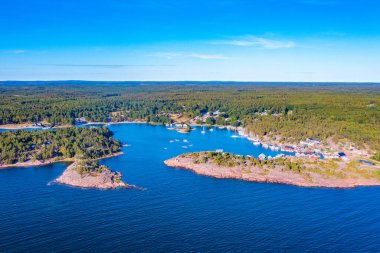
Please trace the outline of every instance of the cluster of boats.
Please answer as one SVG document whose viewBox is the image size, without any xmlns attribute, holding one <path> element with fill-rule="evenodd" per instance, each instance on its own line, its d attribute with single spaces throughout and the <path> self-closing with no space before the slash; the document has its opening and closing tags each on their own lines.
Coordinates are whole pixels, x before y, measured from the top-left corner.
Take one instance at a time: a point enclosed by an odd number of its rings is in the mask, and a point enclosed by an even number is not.
<svg viewBox="0 0 380 253">
<path fill-rule="evenodd" d="M 292 153 L 297 157 L 322 158 L 324 157 L 322 153 L 318 150 L 313 150 L 307 147 L 292 145 L 284 145 L 276 144 L 262 143 L 259 139 L 255 138 L 252 137 L 245 133 L 243 128 L 238 129 L 238 131 L 239 135 L 244 137 L 251 141 L 255 146 L 261 146 L 265 149 L 269 149 L 273 151 L 281 151 L 285 152 Z M 268 156 L 267 159 L 278 158 L 285 156 L 285 154 L 279 154 L 274 157 Z M 262 154 L 262 158 L 266 155 Z"/>
<path fill-rule="evenodd" d="M 182 148 L 186 149 L 193 146 L 193 144 L 188 144 L 187 146 L 185 145 L 181 146 Z M 173 140 L 169 140 L 170 143 L 178 142 L 179 144 L 180 140 L 179 139 L 175 139 Z M 182 140 L 183 143 L 188 143 L 190 142 L 186 139 Z M 166 147 L 163 149 L 167 149 Z"/>
<path fill-rule="evenodd" d="M 318 140 L 308 139 L 301 144 L 303 145 L 286 145 L 276 144 L 264 143 L 257 138 L 251 136 L 245 133 L 244 127 L 237 127 L 228 126 L 226 127 L 222 127 L 236 132 L 230 138 L 237 138 L 242 137 L 246 138 L 251 141 L 253 145 L 257 146 L 261 146 L 265 149 L 268 149 L 272 151 L 280 151 L 288 153 L 293 153 L 297 157 L 321 158 L 332 159 L 347 159 L 344 153 L 335 153 L 323 152 L 316 148 L 312 148 L 317 144 L 322 143 Z M 286 154 L 279 154 L 273 157 L 271 156 L 266 157 L 263 153 L 261 158 L 265 157 L 265 159 L 274 159 L 286 156 Z M 200 133 L 205 134 L 207 130 L 211 132 L 215 130 L 212 128 L 206 129 L 204 126 Z M 176 129 L 184 126 L 174 125 L 170 124 L 168 129 Z M 169 142 L 177 142 L 180 140 L 177 139 Z M 182 146 L 183 148 L 187 148 L 187 146 Z"/>
<path fill-rule="evenodd" d="M 268 160 L 282 158 L 286 156 L 285 154 L 278 154 L 275 156 L 270 156 L 269 154 L 268 158 L 265 154 L 261 153 L 258 157 L 259 160 L 263 160 L 268 159 Z"/>
</svg>

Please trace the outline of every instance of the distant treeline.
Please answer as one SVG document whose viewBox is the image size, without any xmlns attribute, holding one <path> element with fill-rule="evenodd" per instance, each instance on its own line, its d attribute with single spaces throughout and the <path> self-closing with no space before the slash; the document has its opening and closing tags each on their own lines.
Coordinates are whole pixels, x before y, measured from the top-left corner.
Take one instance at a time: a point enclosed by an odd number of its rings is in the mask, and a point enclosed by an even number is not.
<svg viewBox="0 0 380 253">
<path fill-rule="evenodd" d="M 0 133 L 0 164 L 12 164 L 18 162 L 24 162 L 30 160 L 36 160 L 40 161 L 55 158 L 59 159 L 64 158 L 72 158 L 74 157 L 84 159 L 86 158 L 91 159 L 98 158 L 118 152 L 121 146 L 120 142 L 112 138 L 112 132 L 106 128 L 76 128 L 72 127 L 63 129 L 32 131 L 22 130 L 16 131 L 12 131 Z"/>
<path fill-rule="evenodd" d="M 107 83 L 61 82 L 59 83 L 35 83 L 29 86 L 23 83 L 0 85 L 0 124 L 47 121 L 56 124 L 73 124 L 75 118 L 83 117 L 90 121 L 108 121 L 143 120 L 147 122 L 170 123 L 172 119 L 165 113 L 181 113 L 188 119 L 208 112 L 221 111 L 221 117 L 206 122 L 211 124 L 244 125 L 252 132 L 260 136 L 281 136 L 287 141 L 297 142 L 308 137 L 346 139 L 360 146 L 366 145 L 376 150 L 380 150 L 380 85 L 372 84 L 273 84 L 210 83 L 202 84 L 189 82 L 184 84 L 178 83 Z"/>
</svg>

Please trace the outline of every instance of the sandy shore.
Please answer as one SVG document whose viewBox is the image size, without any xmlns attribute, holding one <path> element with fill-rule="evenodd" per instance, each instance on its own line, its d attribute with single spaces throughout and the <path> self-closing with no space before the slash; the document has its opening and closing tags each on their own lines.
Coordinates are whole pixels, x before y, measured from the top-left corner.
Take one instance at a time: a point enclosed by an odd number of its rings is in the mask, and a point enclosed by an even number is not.
<svg viewBox="0 0 380 253">
<path fill-rule="evenodd" d="M 42 129 L 42 127 L 38 126 L 33 126 L 33 124 L 31 123 L 24 123 L 20 124 L 8 124 L 0 125 L 0 129 L 18 130 L 27 129 Z M 147 124 L 146 122 L 140 121 L 122 121 L 120 122 L 88 122 L 81 125 L 97 125 L 95 124 L 104 125 L 108 125 L 127 124 Z M 51 129 L 64 128 L 71 127 L 75 127 L 75 125 L 59 125 L 51 128 Z"/>
<path fill-rule="evenodd" d="M 268 168 L 270 167 L 260 168 L 257 166 L 234 166 L 236 167 L 219 166 L 212 162 L 213 161 L 201 164 L 195 164 L 192 156 L 189 154 L 184 156 L 180 156 L 164 161 L 165 164 L 170 167 L 179 168 L 190 170 L 197 174 L 222 179 L 235 179 L 256 182 L 271 183 L 286 184 L 304 187 L 314 187 L 337 188 L 351 188 L 361 186 L 380 186 L 380 181 L 375 178 L 370 178 L 360 177 L 356 175 L 352 175 L 344 179 L 331 176 L 320 175 L 320 174 L 309 172 L 307 174 L 303 173 L 297 173 L 287 170 L 283 167 L 275 166 L 275 168 Z"/>
<path fill-rule="evenodd" d="M 49 165 L 56 162 L 71 162 L 74 160 L 67 159 L 57 160 L 49 159 L 51 160 L 41 161 L 31 161 L 31 160 L 24 162 L 19 162 L 12 164 L 6 164 L 0 165 L 0 169 L 5 169 L 17 167 L 21 167 L 40 166 L 44 166 Z"/>
<path fill-rule="evenodd" d="M 147 122 L 143 121 L 123 121 L 119 122 L 113 122 L 107 123 L 110 125 L 125 124 L 148 124 Z"/>
<path fill-rule="evenodd" d="M 38 129 L 42 127 L 34 126 L 33 125 L 33 124 L 28 123 L 24 123 L 22 124 L 10 124 L 0 125 L 0 129 L 8 129 L 12 130 L 17 129 L 25 129 L 29 128 Z"/>
<path fill-rule="evenodd" d="M 18 130 L 27 129 L 44 129 L 44 128 L 39 126 L 35 126 L 31 123 L 24 123 L 22 124 L 10 124 L 0 125 L 0 129 Z M 49 129 L 56 129 L 61 128 L 74 127 L 71 125 L 59 125 L 51 128 L 46 128 Z"/>
</svg>

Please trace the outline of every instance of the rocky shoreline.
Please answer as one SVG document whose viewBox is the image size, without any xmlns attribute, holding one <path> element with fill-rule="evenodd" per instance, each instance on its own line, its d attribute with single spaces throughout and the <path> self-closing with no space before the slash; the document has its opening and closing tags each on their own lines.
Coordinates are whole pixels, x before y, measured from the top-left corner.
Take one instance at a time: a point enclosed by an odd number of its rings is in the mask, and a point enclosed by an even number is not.
<svg viewBox="0 0 380 253">
<path fill-rule="evenodd" d="M 170 167 L 190 170 L 197 174 L 220 179 L 236 179 L 254 182 L 271 183 L 286 184 L 304 187 L 338 188 L 352 188 L 360 186 L 380 186 L 380 180 L 377 178 L 369 178 L 360 176 L 356 174 L 348 174 L 348 176 L 343 178 L 332 176 L 323 175 L 316 173 L 311 169 L 300 173 L 288 170 L 283 166 L 262 166 L 254 165 L 248 166 L 244 163 L 234 166 L 217 165 L 213 160 L 203 163 L 196 163 L 193 157 L 194 153 L 189 153 L 172 158 L 163 162 Z M 201 154 L 202 152 L 197 153 Z"/>
<path fill-rule="evenodd" d="M 54 163 L 65 162 L 75 162 L 75 159 L 73 158 L 59 158 L 58 156 L 58 158 L 41 161 L 38 160 L 34 161 L 30 160 L 25 162 L 19 162 L 12 164 L 0 164 L 0 169 L 8 169 L 18 167 L 22 167 L 41 166 L 45 166 L 50 165 Z M 94 159 L 95 160 L 99 160 L 114 157 L 124 154 L 123 152 L 119 152 L 115 153 Z"/>
<path fill-rule="evenodd" d="M 102 189 L 105 190 L 109 189 L 126 188 L 133 188 L 133 186 L 127 184 L 121 180 L 122 176 L 121 172 L 111 171 L 108 167 L 103 165 L 99 166 L 98 170 L 89 172 L 82 173 L 78 170 L 79 162 L 75 162 L 66 169 L 60 177 L 52 182 L 55 183 L 77 187 L 84 188 Z"/>
<path fill-rule="evenodd" d="M 40 166 L 44 166 L 52 164 L 56 162 L 70 162 L 70 160 L 65 159 L 61 160 L 57 160 L 49 159 L 50 160 L 40 161 L 30 161 L 32 160 L 25 162 L 19 162 L 12 164 L 2 164 L 0 165 L 0 169 L 8 169 L 17 167 L 21 167 Z"/>
</svg>

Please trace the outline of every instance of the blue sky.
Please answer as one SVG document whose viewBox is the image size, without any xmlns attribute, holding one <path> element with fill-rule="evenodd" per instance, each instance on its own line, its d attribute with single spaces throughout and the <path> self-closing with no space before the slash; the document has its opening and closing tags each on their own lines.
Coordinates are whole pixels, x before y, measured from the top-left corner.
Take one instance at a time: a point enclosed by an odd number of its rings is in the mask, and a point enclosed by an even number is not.
<svg viewBox="0 0 380 253">
<path fill-rule="evenodd" d="M 380 82 L 380 1 L 374 0 L 167 0 L 22 0 L 0 0 L 0 80 L 210 80 L 261 81 L 321 81 Z"/>
</svg>

